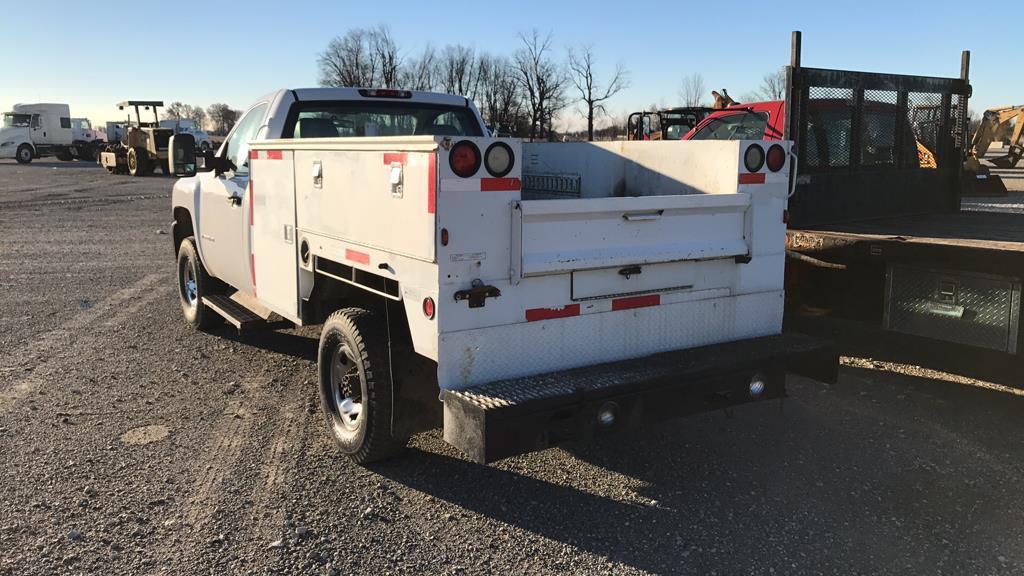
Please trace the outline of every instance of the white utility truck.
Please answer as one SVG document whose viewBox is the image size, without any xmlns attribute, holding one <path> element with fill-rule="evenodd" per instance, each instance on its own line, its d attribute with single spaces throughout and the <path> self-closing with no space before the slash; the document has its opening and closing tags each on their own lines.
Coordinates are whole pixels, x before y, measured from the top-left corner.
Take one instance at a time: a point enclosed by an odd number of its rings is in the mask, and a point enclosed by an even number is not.
<svg viewBox="0 0 1024 576">
<path fill-rule="evenodd" d="M 35 104 L 14 104 L 12 111 L 3 113 L 3 122 L 0 128 L 0 158 L 15 158 L 19 163 L 28 164 L 34 159 L 52 155 L 62 159 L 71 160 L 72 154 L 73 134 L 69 108 L 68 104 L 39 103 Z"/>
<path fill-rule="evenodd" d="M 196 144 L 196 149 L 202 151 L 213 149 L 213 142 L 210 138 L 208 133 L 200 128 L 194 120 L 188 119 L 167 119 L 159 121 L 162 128 L 170 128 L 176 133 L 186 133 L 190 134 L 194 137 Z"/>
<path fill-rule="evenodd" d="M 790 185 L 789 142 L 643 142 L 528 144 L 489 136 L 472 102 L 462 97 L 404 90 L 338 89 L 281 90 L 263 97 L 242 116 L 218 152 L 196 156 L 191 135 L 175 135 L 170 158 L 178 179 L 172 194 L 178 289 L 186 321 L 205 330 L 226 319 L 240 330 L 283 324 L 322 324 L 318 359 L 320 393 L 328 430 L 343 452 L 359 463 L 387 457 L 402 447 L 411 433 L 443 425 L 445 439 L 482 463 L 556 444 L 619 431 L 645 422 L 783 396 L 787 370 L 828 381 L 836 378 L 837 356 L 831 345 L 799 335 L 782 334 L 785 212 Z M 773 145 L 787 154 L 785 165 L 768 167 L 764 158 Z"/>
</svg>

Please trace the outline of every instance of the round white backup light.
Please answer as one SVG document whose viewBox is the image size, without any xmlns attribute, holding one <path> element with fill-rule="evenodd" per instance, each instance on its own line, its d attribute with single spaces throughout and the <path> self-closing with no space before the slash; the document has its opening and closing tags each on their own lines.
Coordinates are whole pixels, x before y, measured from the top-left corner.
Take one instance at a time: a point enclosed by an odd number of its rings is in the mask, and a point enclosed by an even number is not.
<svg viewBox="0 0 1024 576">
<path fill-rule="evenodd" d="M 502 177 L 508 174 L 511 170 L 514 164 L 514 157 L 511 147 L 502 142 L 495 142 L 488 147 L 484 156 L 484 161 L 485 167 L 490 174 L 495 177 Z"/>
</svg>

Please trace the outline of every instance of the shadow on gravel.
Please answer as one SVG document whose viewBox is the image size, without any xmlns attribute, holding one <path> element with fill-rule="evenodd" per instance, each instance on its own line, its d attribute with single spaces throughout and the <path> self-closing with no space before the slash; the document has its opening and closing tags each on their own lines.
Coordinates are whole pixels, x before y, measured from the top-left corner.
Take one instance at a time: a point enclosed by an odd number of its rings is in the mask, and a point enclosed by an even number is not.
<svg viewBox="0 0 1024 576">
<path fill-rule="evenodd" d="M 5 162 L 0 162 L 0 169 L 6 166 L 11 167 L 18 167 L 27 169 L 38 168 L 44 168 L 48 169 L 52 168 L 65 169 L 99 169 L 103 168 L 94 162 L 88 162 L 72 161 L 68 162 L 56 161 L 42 161 L 36 160 L 26 165 L 17 164 L 15 161 Z"/>
<path fill-rule="evenodd" d="M 244 334 L 239 334 L 232 326 L 226 326 L 216 331 L 217 336 L 235 343 L 260 349 L 266 351 L 291 356 L 299 359 L 316 362 L 317 358 L 318 339 L 288 332 L 272 330 L 261 331 Z"/>
<path fill-rule="evenodd" d="M 679 565 L 665 560 L 680 548 L 675 529 L 687 522 L 677 511 L 661 507 L 629 503 L 588 493 L 571 486 L 556 484 L 492 466 L 483 466 L 446 455 L 410 449 L 397 462 L 384 462 L 371 467 L 374 471 L 409 488 L 420 491 L 483 516 L 574 547 L 650 572 L 658 573 L 675 572 Z"/>
</svg>

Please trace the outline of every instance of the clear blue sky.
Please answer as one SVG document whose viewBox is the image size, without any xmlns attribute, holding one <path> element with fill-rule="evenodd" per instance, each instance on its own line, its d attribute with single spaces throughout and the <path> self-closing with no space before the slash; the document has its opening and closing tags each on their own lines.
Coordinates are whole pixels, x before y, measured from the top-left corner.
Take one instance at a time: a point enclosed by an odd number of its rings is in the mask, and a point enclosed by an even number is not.
<svg viewBox="0 0 1024 576">
<path fill-rule="evenodd" d="M 790 30 L 803 30 L 803 64 L 809 66 L 957 77 L 961 49 L 972 50 L 973 111 L 999 105 L 1024 103 L 1024 76 L 1009 69 L 1015 63 L 1012 21 L 1002 25 L 959 2 L 765 2 L 761 3 L 540 1 L 498 2 L 424 1 L 354 2 L 342 1 L 152 2 L 100 5 L 93 2 L 59 0 L 27 4 L 0 17 L 0 35 L 13 50 L 0 61 L 0 108 L 6 110 L 16 102 L 68 102 L 74 115 L 101 121 L 119 118 L 113 104 L 124 99 L 159 99 L 207 106 L 220 100 L 241 109 L 259 95 L 277 88 L 309 86 L 317 84 L 317 56 L 331 38 L 351 28 L 388 24 L 405 55 L 414 56 L 427 44 L 460 43 L 495 54 L 510 54 L 520 45 L 516 33 L 534 28 L 553 32 L 558 59 L 563 59 L 566 47 L 593 43 L 600 66 L 609 69 L 620 60 L 630 69 L 632 84 L 609 105 L 615 115 L 654 103 L 675 105 L 682 76 L 700 72 L 709 90 L 725 86 L 735 98 L 756 88 L 764 74 L 788 63 Z"/>
</svg>

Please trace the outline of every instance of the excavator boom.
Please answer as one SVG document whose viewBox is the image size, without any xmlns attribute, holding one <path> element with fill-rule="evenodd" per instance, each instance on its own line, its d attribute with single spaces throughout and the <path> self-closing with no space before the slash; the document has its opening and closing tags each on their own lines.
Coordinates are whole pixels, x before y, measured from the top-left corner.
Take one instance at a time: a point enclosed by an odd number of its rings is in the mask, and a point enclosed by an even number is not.
<svg viewBox="0 0 1024 576">
<path fill-rule="evenodd" d="M 983 115 L 981 123 L 974 135 L 968 153 L 969 157 L 977 163 L 984 157 L 992 143 L 1008 130 L 1011 121 L 1017 120 L 1011 136 L 1008 154 L 992 160 L 992 163 L 1001 168 L 1014 168 L 1024 154 L 1024 143 L 1021 139 L 1024 128 L 1024 105 L 989 109 Z"/>
</svg>

